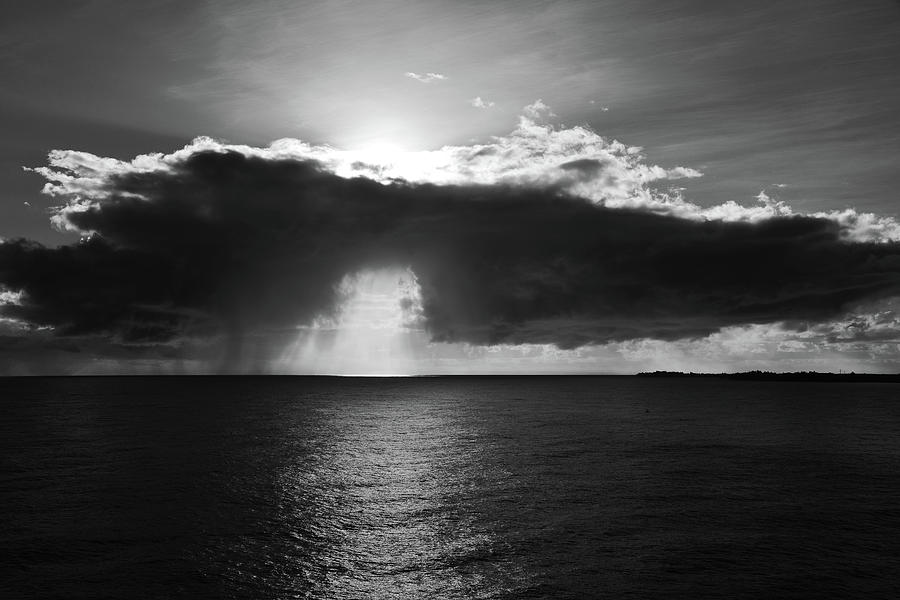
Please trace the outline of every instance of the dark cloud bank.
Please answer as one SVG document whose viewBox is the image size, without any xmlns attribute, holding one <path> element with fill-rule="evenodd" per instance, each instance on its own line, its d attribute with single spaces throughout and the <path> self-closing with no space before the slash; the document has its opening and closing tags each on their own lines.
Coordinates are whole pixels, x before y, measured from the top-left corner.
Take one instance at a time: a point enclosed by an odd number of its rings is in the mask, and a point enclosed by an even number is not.
<svg viewBox="0 0 900 600">
<path fill-rule="evenodd" d="M 97 335 L 131 346 L 226 335 L 230 338 L 293 327 L 340 306 L 338 285 L 345 274 L 379 266 L 411 266 L 421 286 L 424 323 L 434 340 L 487 344 L 552 343 L 564 348 L 647 337 L 668 340 L 706 335 L 724 326 L 782 321 L 817 321 L 836 316 L 855 303 L 900 293 L 900 243 L 848 243 L 833 220 L 797 216 L 772 218 L 755 223 L 687 220 L 637 211 L 604 208 L 554 189 L 397 183 L 385 185 L 364 178 L 344 179 L 315 162 L 250 156 L 234 151 L 197 151 L 164 171 L 122 173 L 106 178 L 101 201 L 88 210 L 66 212 L 68 224 L 97 234 L 75 245 L 50 249 L 21 239 L 0 244 L 0 285 L 24 292 L 20 303 L 0 306 L 4 315 L 37 326 L 50 326 L 61 336 Z"/>
</svg>

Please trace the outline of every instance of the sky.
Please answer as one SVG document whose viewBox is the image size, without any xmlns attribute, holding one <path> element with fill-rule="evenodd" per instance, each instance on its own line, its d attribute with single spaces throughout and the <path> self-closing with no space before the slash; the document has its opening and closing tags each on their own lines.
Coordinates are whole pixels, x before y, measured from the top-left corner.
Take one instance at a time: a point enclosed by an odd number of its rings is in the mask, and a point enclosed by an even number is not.
<svg viewBox="0 0 900 600">
<path fill-rule="evenodd" d="M 900 227 L 895 179 L 900 163 L 900 3 L 893 1 L 598 0 L 553 2 L 383 1 L 36 1 L 5 7 L 0 38 L 0 374 L 117 373 L 628 373 L 660 369 L 693 371 L 794 370 L 900 372 Z"/>
</svg>

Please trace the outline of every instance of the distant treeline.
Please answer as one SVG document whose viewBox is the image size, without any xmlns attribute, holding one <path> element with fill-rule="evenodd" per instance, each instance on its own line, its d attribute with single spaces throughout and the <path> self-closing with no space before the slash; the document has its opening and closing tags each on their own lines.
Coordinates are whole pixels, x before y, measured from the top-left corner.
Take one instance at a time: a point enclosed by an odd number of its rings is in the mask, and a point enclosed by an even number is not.
<svg viewBox="0 0 900 600">
<path fill-rule="evenodd" d="M 765 381 L 799 381 L 822 382 L 873 382 L 900 383 L 900 374 L 879 374 L 846 372 L 836 373 L 825 373 L 810 371 L 784 373 L 763 371 L 753 371 L 737 373 L 703 373 L 663 371 L 646 372 L 638 373 L 637 377 L 668 377 L 720 378 L 738 380 Z"/>
</svg>

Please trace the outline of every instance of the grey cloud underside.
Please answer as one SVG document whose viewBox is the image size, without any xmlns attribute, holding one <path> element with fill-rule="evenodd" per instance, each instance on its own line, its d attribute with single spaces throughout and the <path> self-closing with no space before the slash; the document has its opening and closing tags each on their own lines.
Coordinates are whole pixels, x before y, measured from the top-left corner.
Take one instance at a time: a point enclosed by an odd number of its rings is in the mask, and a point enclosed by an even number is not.
<svg viewBox="0 0 900 600">
<path fill-rule="evenodd" d="M 725 326 L 782 321 L 817 321 L 834 317 L 855 303 L 900 294 L 900 244 L 843 242 L 839 225 L 831 220 L 798 216 L 773 218 L 754 223 L 694 221 L 636 211 L 604 208 L 556 190 L 507 186 L 443 186 L 401 182 L 385 185 L 364 178 L 342 179 L 313 161 L 260 158 L 235 152 L 201 151 L 165 170 L 108 177 L 103 198 L 90 210 L 67 213 L 69 224 L 97 235 L 77 245 L 48 248 L 21 239 L 0 244 L 0 285 L 24 292 L 20 303 L 0 306 L 3 314 L 39 326 L 52 326 L 61 335 L 102 334 L 131 344 L 281 329 L 306 323 L 340 306 L 339 283 L 346 274 L 383 266 L 410 266 L 421 286 L 425 325 L 434 340 L 488 344 L 552 343 L 564 348 L 647 337 L 668 340 L 706 335 Z"/>
</svg>

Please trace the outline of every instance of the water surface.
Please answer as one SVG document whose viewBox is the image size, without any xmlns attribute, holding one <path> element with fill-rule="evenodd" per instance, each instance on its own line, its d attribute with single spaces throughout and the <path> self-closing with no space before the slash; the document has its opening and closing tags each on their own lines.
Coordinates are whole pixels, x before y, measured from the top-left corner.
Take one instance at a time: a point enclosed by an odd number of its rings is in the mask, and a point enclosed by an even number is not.
<svg viewBox="0 0 900 600">
<path fill-rule="evenodd" d="M 753 598 L 896 597 L 900 526 L 900 384 L 831 384 L 611 377 L 350 379 L 330 378 L 205 378 L 16 378 L 0 380 L 0 551 L 5 556 L 0 598 L 136 598 Z"/>
</svg>

